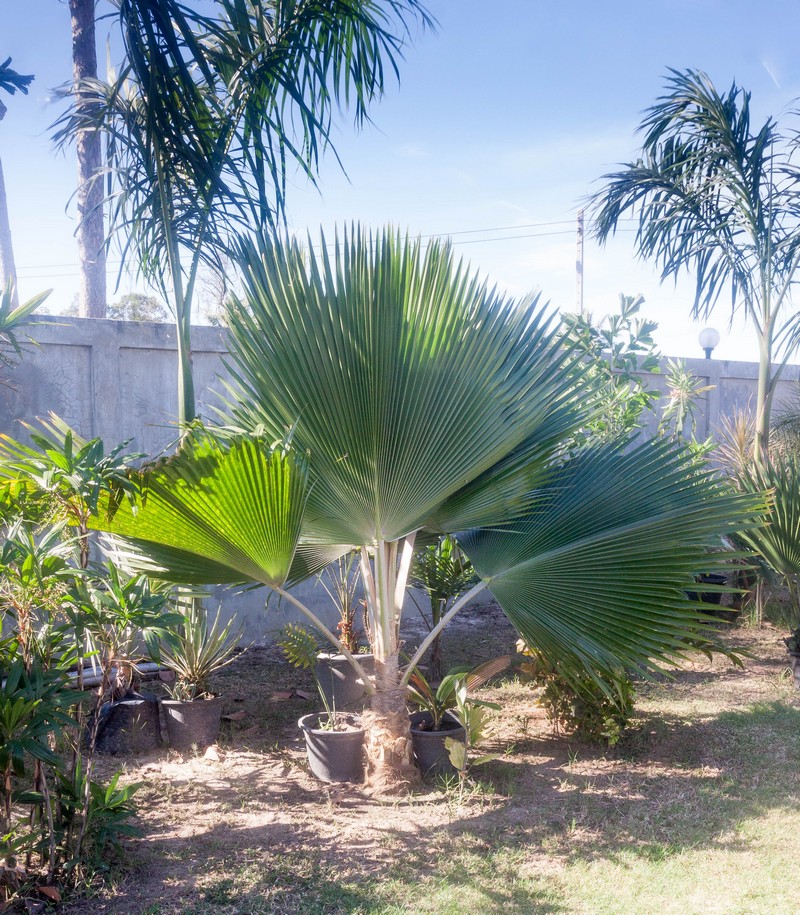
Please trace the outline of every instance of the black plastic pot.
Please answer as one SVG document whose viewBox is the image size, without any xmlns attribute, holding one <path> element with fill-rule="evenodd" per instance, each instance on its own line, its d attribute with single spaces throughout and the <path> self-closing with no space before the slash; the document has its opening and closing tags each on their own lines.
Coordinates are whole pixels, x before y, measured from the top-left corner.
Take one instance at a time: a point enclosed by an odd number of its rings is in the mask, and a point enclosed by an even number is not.
<svg viewBox="0 0 800 915">
<path fill-rule="evenodd" d="M 171 747 L 178 750 L 204 749 L 216 742 L 219 733 L 222 708 L 222 699 L 218 697 L 211 699 L 199 699 L 191 701 L 163 700 L 162 705 L 164 712 L 166 727 Z"/>
<path fill-rule="evenodd" d="M 339 654 L 321 653 L 317 657 L 316 672 L 319 683 L 329 705 L 339 710 L 348 708 L 363 699 L 368 693 L 367 687 L 344 655 Z M 369 676 L 374 673 L 374 656 L 370 654 L 358 654 L 356 657 Z"/>
<path fill-rule="evenodd" d="M 448 737 L 464 742 L 466 738 L 465 730 L 455 719 L 446 714 L 443 719 L 439 730 L 432 730 L 433 717 L 429 711 L 419 711 L 410 715 L 412 743 L 415 758 L 424 778 L 441 774 L 451 774 L 457 772 L 451 762 L 445 742 Z"/>
<path fill-rule="evenodd" d="M 687 597 L 691 600 L 716 605 L 720 604 L 722 596 L 722 592 L 700 592 L 686 591 Z M 697 579 L 698 584 L 702 584 L 725 585 L 727 581 L 727 576 L 717 573 L 706 573 L 698 576 Z"/>
<path fill-rule="evenodd" d="M 101 707 L 96 747 L 99 753 L 114 755 L 147 752 L 160 748 L 161 744 L 161 734 L 158 703 L 155 697 L 131 694 L 120 700 L 106 703 Z"/>
<path fill-rule="evenodd" d="M 354 728 L 350 730 L 337 731 L 320 728 L 320 723 L 327 720 L 327 714 L 313 713 L 302 717 L 297 724 L 304 733 L 309 764 L 312 774 L 318 779 L 325 782 L 362 782 L 364 778 L 364 731 L 360 727 L 360 720 L 355 716 L 342 716 L 344 721 Z"/>
<path fill-rule="evenodd" d="M 789 663 L 792 673 L 793 681 L 796 688 L 800 689 L 800 652 L 793 651 L 789 651 Z"/>
</svg>

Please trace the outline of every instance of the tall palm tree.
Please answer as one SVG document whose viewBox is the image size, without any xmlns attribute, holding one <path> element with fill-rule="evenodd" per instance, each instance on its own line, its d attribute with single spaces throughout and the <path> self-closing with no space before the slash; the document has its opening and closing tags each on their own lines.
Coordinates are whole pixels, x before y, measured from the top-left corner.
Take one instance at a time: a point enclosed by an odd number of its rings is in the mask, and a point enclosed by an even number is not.
<svg viewBox="0 0 800 915">
<path fill-rule="evenodd" d="M 105 319 L 107 303 L 104 214 L 103 209 L 102 137 L 98 130 L 85 129 L 77 133 L 75 140 L 78 165 L 77 209 L 78 221 L 76 232 L 80 265 L 79 314 L 84 317 Z M 82 87 L 86 80 L 97 80 L 97 60 L 95 30 L 95 0 L 69 0 L 72 36 L 73 79 L 76 85 L 74 98 L 76 109 L 92 104 L 91 97 L 87 97 Z"/>
<path fill-rule="evenodd" d="M 605 184 L 594 197 L 596 236 L 604 242 L 630 214 L 639 220 L 635 247 L 642 258 L 652 258 L 661 266 L 662 280 L 693 271 L 697 287 L 692 312 L 695 317 L 707 317 L 725 290 L 730 294 L 731 314 L 742 310 L 756 332 L 759 350 L 759 369 L 756 408 L 756 453 L 759 460 L 767 454 L 770 412 L 776 384 L 784 364 L 800 341 L 798 315 L 789 305 L 800 259 L 800 167 L 796 162 L 800 147 L 799 131 L 782 132 L 770 117 L 758 130 L 751 125 L 750 94 L 733 83 L 727 93 L 718 93 L 707 75 L 695 70 L 673 71 L 666 82 L 666 93 L 647 111 L 639 129 L 644 133 L 642 159 L 626 164 L 622 170 L 602 176 Z M 771 367 L 776 356 L 783 360 L 776 370 Z"/>
<path fill-rule="evenodd" d="M 7 287 L 10 298 L 9 306 L 14 310 L 20 305 L 16 285 L 16 272 L 8 213 L 7 198 L 1 162 L 0 163 L 0 291 Z M 11 57 L 0 63 L 0 88 L 12 94 L 19 91 L 26 95 L 34 76 L 20 74 L 10 67 Z M 0 98 L 0 121 L 8 110 Z"/>
<path fill-rule="evenodd" d="M 288 588 L 351 549 L 359 550 L 376 670 L 368 743 L 371 779 L 393 785 L 413 776 L 404 685 L 435 637 L 471 598 L 489 588 L 527 642 L 542 649 L 567 676 L 623 668 L 642 670 L 681 657 L 689 643 L 707 639 L 707 629 L 683 593 L 696 572 L 722 561 L 705 553 L 724 531 L 744 527 L 760 505 L 757 497 L 731 494 L 668 441 L 652 442 L 626 452 L 621 444 L 573 450 L 563 447 L 598 407 L 584 362 L 560 343 L 557 329 L 534 299 L 515 302 L 498 295 L 454 259 L 446 244 L 403 241 L 389 230 L 371 238 L 357 229 L 328 248 L 324 238 L 315 255 L 295 242 L 241 244 L 245 297 L 230 313 L 232 384 L 224 434 L 191 433 L 174 456 L 142 471 L 143 500 L 137 511 L 113 505 L 100 526 L 118 535 L 118 558 L 167 580 L 201 583 L 262 582 L 299 610 L 363 673 L 356 658 Z M 401 664 L 399 629 L 416 538 L 450 532 L 472 562 L 480 581 L 451 606 L 406 665 Z"/>
<path fill-rule="evenodd" d="M 123 264 L 134 254 L 139 270 L 171 299 L 176 319 L 179 362 L 179 420 L 185 424 L 196 416 L 191 363 L 191 310 L 198 269 L 203 262 L 218 269 L 229 248 L 230 230 L 275 228 L 285 213 L 286 171 L 293 164 L 314 181 L 322 153 L 331 146 L 332 113 L 337 105 L 351 105 L 358 125 L 367 119 L 369 105 L 385 91 L 387 69 L 396 75 L 403 42 L 414 23 L 432 24 L 420 0 L 216 0 L 197 9 L 178 0 L 120 0 L 118 21 L 125 54 L 124 64 L 111 81 L 82 80 L 73 90 L 74 105 L 55 126 L 55 141 L 68 144 L 87 130 L 101 131 L 107 141 L 107 170 L 113 186 L 108 200 L 111 232 L 122 237 Z M 79 98 L 92 99 L 92 104 L 77 104 Z"/>
</svg>

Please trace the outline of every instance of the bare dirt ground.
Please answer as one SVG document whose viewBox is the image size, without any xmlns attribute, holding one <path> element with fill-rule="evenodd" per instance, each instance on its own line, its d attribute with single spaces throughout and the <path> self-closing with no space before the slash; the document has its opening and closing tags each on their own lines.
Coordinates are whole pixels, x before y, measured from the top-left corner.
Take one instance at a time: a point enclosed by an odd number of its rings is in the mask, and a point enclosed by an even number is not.
<svg viewBox="0 0 800 915">
<path fill-rule="evenodd" d="M 275 649 L 250 649 L 223 673 L 217 684 L 235 721 L 226 722 L 220 745 L 208 753 L 183 756 L 166 749 L 138 759 L 102 759 L 101 776 L 122 768 L 124 781 L 141 783 L 138 798 L 140 837 L 126 842 L 124 858 L 109 885 L 91 898 L 64 906 L 68 914 L 169 915 L 196 913 L 280 913 L 368 911 L 344 893 L 326 904 L 321 882 L 370 884 L 390 872 L 398 880 L 398 861 L 403 860 L 410 880 L 424 880 L 433 872 L 435 856 L 456 841 L 480 849 L 517 848 L 516 866 L 522 875 L 556 872 L 578 853 L 589 857 L 665 841 L 679 844 L 718 835 L 730 810 L 717 789 L 735 774 L 744 725 L 751 714 L 753 748 L 763 719 L 751 711 L 778 702 L 799 710 L 800 703 L 785 676 L 785 653 L 777 629 L 731 629 L 725 640 L 752 655 L 741 670 L 722 658 L 697 658 L 665 682 L 640 686 L 635 722 L 616 749 L 589 747 L 552 732 L 530 686 L 512 681 L 489 688 L 486 697 L 501 702 L 486 749 L 504 756 L 476 772 L 480 783 L 461 806 L 454 790 L 427 784 L 407 797 L 379 800 L 359 786 L 325 786 L 310 777 L 295 721 L 318 703 L 295 695 L 296 688 L 313 695 L 311 679 L 287 666 Z M 499 609 L 492 606 L 468 612 L 451 626 L 446 639 L 446 663 L 474 662 L 512 651 L 517 636 Z M 748 803 L 743 769 L 739 805 Z"/>
</svg>

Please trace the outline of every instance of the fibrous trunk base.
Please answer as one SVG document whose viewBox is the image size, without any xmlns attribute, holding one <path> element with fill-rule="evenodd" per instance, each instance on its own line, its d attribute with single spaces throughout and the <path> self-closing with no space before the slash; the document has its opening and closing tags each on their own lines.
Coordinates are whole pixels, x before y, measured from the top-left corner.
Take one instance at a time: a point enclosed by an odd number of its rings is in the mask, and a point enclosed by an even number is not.
<svg viewBox="0 0 800 915">
<path fill-rule="evenodd" d="M 372 699 L 371 708 L 364 713 L 362 717 L 366 733 L 365 744 L 367 764 L 366 782 L 378 793 L 401 793 L 419 782 L 419 771 L 414 761 L 408 712 L 406 706 L 405 691 L 399 684 L 398 660 L 395 656 L 384 661 L 376 660 L 375 667 L 376 672 L 375 685 L 377 690 Z"/>
</svg>

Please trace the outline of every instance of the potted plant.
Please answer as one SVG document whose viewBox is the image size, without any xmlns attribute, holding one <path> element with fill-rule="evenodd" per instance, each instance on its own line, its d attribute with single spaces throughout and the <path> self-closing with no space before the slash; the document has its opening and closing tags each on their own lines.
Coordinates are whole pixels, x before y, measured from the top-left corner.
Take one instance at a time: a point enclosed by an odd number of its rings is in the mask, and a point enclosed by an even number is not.
<svg viewBox="0 0 800 915">
<path fill-rule="evenodd" d="M 789 662 L 795 686 L 800 687 L 800 626 L 793 631 L 791 635 L 783 640 L 787 647 L 789 655 Z"/>
<path fill-rule="evenodd" d="M 361 575 L 356 553 L 352 552 L 328 566 L 319 576 L 319 581 L 339 611 L 340 619 L 336 626 L 341 643 L 353 654 L 358 654 L 358 660 L 367 674 L 372 675 L 374 671 L 374 656 L 364 649 L 362 642 L 364 632 L 358 627 L 357 618 L 360 605 L 358 594 Z M 353 706 L 368 694 L 369 688 L 360 675 L 352 666 L 345 655 L 336 651 L 322 651 L 317 654 L 315 665 L 315 676 L 320 690 L 324 693 L 326 705 L 341 709 Z"/>
<path fill-rule="evenodd" d="M 467 694 L 509 667 L 513 658 L 509 655 L 496 658 L 472 669 L 462 667 L 451 669 L 435 690 L 418 668 L 412 673 L 408 686 L 408 700 L 418 708 L 411 715 L 411 731 L 414 756 L 423 776 L 455 772 L 446 740 L 465 742 L 466 730 L 453 712 L 458 708 L 459 690 L 466 690 Z M 496 705 L 469 697 L 468 701 L 477 706 L 497 708 Z"/>
<path fill-rule="evenodd" d="M 298 724 L 305 738 L 308 759 L 311 772 L 317 779 L 327 782 L 361 782 L 364 776 L 364 732 L 358 715 L 337 713 L 335 702 L 330 701 L 318 675 L 316 639 L 311 632 L 299 625 L 288 624 L 277 640 L 287 659 L 294 667 L 311 671 L 325 710 L 323 713 L 311 713 L 300 718 Z"/>
<path fill-rule="evenodd" d="M 206 611 L 199 599 L 192 599 L 186 603 L 179 623 L 161 649 L 160 661 L 175 674 L 175 681 L 168 689 L 171 698 L 162 701 L 169 742 L 174 749 L 183 750 L 206 747 L 216 742 L 219 731 L 222 707 L 222 699 L 211 692 L 210 675 L 232 662 L 239 638 L 230 638 L 234 618 L 220 628 L 220 607 L 210 629 Z"/>
<path fill-rule="evenodd" d="M 66 608 L 67 618 L 91 663 L 91 667 L 83 668 L 82 656 L 74 680 L 79 688 L 95 687 L 94 707 L 90 715 L 86 742 L 89 750 L 113 755 L 154 750 L 161 746 L 158 702 L 153 695 L 138 693 L 142 661 L 157 652 L 158 640 L 165 637 L 179 618 L 168 610 L 168 596 L 153 589 L 145 575 L 129 577 L 120 572 L 110 561 L 99 576 L 84 575 L 74 582 Z"/>
</svg>

